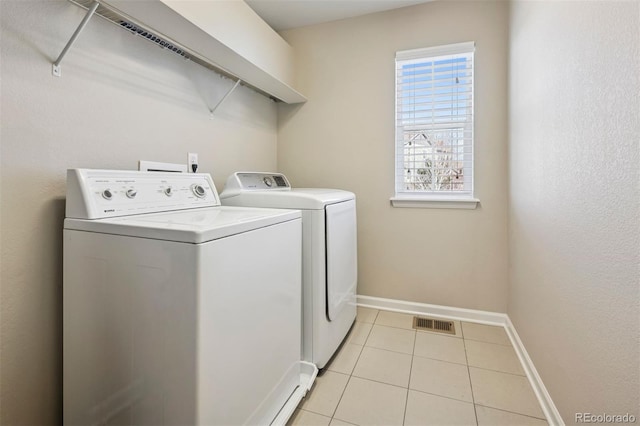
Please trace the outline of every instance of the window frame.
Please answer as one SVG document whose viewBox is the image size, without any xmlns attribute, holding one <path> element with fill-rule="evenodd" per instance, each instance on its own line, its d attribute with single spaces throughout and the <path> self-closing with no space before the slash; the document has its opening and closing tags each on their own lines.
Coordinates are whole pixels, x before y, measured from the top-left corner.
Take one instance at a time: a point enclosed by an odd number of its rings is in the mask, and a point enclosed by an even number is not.
<svg viewBox="0 0 640 426">
<path fill-rule="evenodd" d="M 395 131 L 394 152 L 394 196 L 389 199 L 393 207 L 444 208 L 452 208 L 475 209 L 480 201 L 474 195 L 474 186 L 475 114 L 475 42 L 468 42 L 402 51 L 396 52 L 395 65 L 394 127 Z M 441 124 L 429 123 L 427 130 L 441 129 L 454 131 L 471 132 L 471 144 L 462 146 L 463 152 L 464 176 L 471 176 L 470 181 L 462 180 L 465 187 L 462 191 L 430 191 L 402 190 L 406 184 L 403 176 L 405 172 L 404 147 L 404 134 L 406 127 L 398 125 L 398 108 L 399 104 L 398 79 L 398 66 L 400 62 L 407 62 L 415 60 L 433 60 L 439 57 L 472 54 L 471 91 L 471 122 L 461 121 L 453 121 Z M 466 148 L 470 148 L 470 153 L 465 152 Z M 415 125 L 417 131 L 421 125 Z"/>
</svg>

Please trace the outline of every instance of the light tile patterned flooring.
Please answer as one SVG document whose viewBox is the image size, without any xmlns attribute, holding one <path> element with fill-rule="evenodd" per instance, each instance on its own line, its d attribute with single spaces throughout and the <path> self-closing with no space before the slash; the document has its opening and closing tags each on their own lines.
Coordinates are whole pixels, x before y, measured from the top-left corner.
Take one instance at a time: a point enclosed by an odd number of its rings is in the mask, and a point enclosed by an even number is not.
<svg viewBox="0 0 640 426">
<path fill-rule="evenodd" d="M 412 329 L 412 315 L 403 314 L 359 307 L 356 322 L 341 349 L 319 377 L 290 420 L 289 425 L 489 425 L 548 425 L 508 337 L 503 328 L 455 321 L 456 336 Z"/>
</svg>

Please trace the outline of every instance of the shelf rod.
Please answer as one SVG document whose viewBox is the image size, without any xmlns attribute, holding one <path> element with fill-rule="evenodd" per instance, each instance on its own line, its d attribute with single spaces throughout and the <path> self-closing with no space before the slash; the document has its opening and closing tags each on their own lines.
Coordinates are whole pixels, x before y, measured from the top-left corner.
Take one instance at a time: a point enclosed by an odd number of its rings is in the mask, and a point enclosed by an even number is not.
<svg viewBox="0 0 640 426">
<path fill-rule="evenodd" d="M 210 111 L 212 118 L 214 113 L 219 107 L 231 94 L 239 85 L 242 81 L 241 79 L 238 79 L 234 85 Z"/>
<path fill-rule="evenodd" d="M 61 75 L 60 63 L 68 51 L 87 24 L 88 22 L 95 12 L 99 5 L 99 1 L 95 1 L 75 31 L 55 62 L 53 64 L 53 75 L 60 77 Z"/>
</svg>

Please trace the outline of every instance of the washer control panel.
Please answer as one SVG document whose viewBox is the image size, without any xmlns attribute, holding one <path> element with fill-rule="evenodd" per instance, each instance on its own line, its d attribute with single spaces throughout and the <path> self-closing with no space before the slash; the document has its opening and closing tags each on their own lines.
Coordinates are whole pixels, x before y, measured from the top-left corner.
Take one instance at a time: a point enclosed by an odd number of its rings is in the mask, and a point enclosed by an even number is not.
<svg viewBox="0 0 640 426">
<path fill-rule="evenodd" d="M 69 169 L 67 175 L 67 217 L 86 219 L 95 219 L 135 214 L 159 212 L 203 207 L 220 206 L 220 201 L 210 174 L 195 174 L 82 169 Z"/>
</svg>

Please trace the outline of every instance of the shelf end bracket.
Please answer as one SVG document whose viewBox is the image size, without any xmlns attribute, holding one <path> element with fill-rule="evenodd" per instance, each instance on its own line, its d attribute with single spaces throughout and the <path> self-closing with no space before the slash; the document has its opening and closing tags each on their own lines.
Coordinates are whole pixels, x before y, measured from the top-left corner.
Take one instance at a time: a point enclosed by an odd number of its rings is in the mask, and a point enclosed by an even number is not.
<svg viewBox="0 0 640 426">
<path fill-rule="evenodd" d="M 214 115 L 214 113 L 220 106 L 242 82 L 239 78 L 234 85 L 222 98 L 210 111 L 210 115 L 212 119 Z"/>
<path fill-rule="evenodd" d="M 62 76 L 60 64 L 62 60 L 87 24 L 95 12 L 99 5 L 99 1 L 95 1 L 92 5 L 88 10 L 85 16 L 77 28 L 56 60 L 53 64 L 52 69 L 52 74 L 57 77 Z"/>
</svg>

